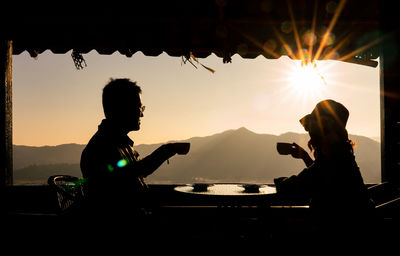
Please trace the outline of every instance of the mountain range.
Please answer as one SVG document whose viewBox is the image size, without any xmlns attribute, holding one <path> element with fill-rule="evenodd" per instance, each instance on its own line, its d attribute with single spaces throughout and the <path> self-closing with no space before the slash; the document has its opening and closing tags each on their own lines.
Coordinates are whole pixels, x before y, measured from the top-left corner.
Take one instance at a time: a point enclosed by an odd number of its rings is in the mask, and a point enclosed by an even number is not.
<svg viewBox="0 0 400 256">
<path fill-rule="evenodd" d="M 184 141 L 192 143 L 188 155 L 177 155 L 169 159 L 169 165 L 166 161 L 158 170 L 147 178 L 148 183 L 167 183 L 180 184 L 202 182 L 211 182 L 272 183 L 274 178 L 296 174 L 304 168 L 304 162 L 286 155 L 279 155 L 276 150 L 276 142 L 295 142 L 307 150 L 308 134 L 301 134 L 289 132 L 280 135 L 258 134 L 243 127 L 238 129 L 230 130 L 204 137 L 194 137 Z M 46 183 L 49 176 L 56 174 L 66 174 L 81 177 L 79 163 L 81 153 L 85 146 L 80 144 L 62 144 L 64 145 L 38 147 L 14 145 L 14 184 L 41 184 Z M 349 135 L 350 139 L 356 142 L 355 153 L 357 162 L 360 168 L 365 183 L 380 183 L 381 169 L 380 143 L 367 137 L 355 135 Z M 149 154 L 162 144 L 140 145 L 134 146 L 142 158 Z"/>
</svg>

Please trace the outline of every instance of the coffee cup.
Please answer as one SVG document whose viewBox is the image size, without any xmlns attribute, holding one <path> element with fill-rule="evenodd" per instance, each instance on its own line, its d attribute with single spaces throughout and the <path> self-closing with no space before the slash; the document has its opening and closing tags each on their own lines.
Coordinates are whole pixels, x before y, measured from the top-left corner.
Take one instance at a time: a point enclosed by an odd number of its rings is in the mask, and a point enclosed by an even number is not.
<svg viewBox="0 0 400 256">
<path fill-rule="evenodd" d="M 179 143 L 174 143 L 175 149 L 177 154 L 184 155 L 188 153 L 190 148 L 190 143 L 185 142 L 181 142 Z"/>
<path fill-rule="evenodd" d="M 282 155 L 286 155 L 291 154 L 293 148 L 293 144 L 292 143 L 288 143 L 278 142 L 277 145 L 277 149 L 278 153 Z"/>
</svg>

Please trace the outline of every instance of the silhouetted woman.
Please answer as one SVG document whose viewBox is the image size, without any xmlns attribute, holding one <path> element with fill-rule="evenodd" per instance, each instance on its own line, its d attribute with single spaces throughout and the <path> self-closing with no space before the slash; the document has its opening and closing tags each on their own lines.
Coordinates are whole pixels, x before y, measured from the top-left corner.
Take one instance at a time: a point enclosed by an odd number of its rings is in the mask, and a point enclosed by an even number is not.
<svg viewBox="0 0 400 256">
<path fill-rule="evenodd" d="M 341 104 L 332 100 L 325 100 L 318 103 L 312 112 L 301 119 L 300 122 L 311 137 L 308 145 L 314 156 L 314 162 L 303 148 L 294 143 L 291 154 L 294 158 L 301 158 L 306 163 L 307 167 L 297 175 L 286 178 L 282 177 L 274 180 L 279 194 L 284 197 L 305 199 L 310 200 L 310 207 L 314 217 L 316 228 L 324 234 L 339 235 L 341 236 L 358 233 L 369 225 L 368 221 L 370 217 L 372 206 L 368 196 L 366 187 L 355 159 L 352 142 L 349 138 L 345 127 L 349 116 L 348 110 Z"/>
</svg>

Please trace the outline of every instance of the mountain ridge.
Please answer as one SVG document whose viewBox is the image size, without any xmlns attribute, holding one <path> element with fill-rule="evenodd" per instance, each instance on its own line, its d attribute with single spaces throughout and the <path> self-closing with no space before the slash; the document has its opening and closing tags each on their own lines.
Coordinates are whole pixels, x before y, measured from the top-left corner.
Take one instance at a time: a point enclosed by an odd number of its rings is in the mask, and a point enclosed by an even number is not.
<svg viewBox="0 0 400 256">
<path fill-rule="evenodd" d="M 308 134 L 287 132 L 277 135 L 256 133 L 244 127 L 236 129 L 231 129 L 215 134 L 202 137 L 192 137 L 188 139 L 175 141 L 186 141 L 191 143 L 191 150 L 187 156 L 177 155 L 170 159 L 170 165 L 164 163 L 155 173 L 148 177 L 149 183 L 182 183 L 205 182 L 231 182 L 264 183 L 272 182 L 274 177 L 286 176 L 296 174 L 304 168 L 302 161 L 288 156 L 281 156 L 276 151 L 276 142 L 296 142 L 307 150 Z M 34 146 L 14 145 L 14 179 L 16 184 L 33 183 L 45 183 L 48 176 L 56 174 L 65 174 L 80 176 L 79 164 L 81 152 L 85 146 L 84 144 L 69 143 L 56 146 Z M 355 149 L 356 159 L 359 165 L 366 183 L 375 183 L 380 181 L 380 144 L 371 138 L 357 135 L 349 135 L 350 139 L 357 142 Z M 135 145 L 135 149 L 139 152 L 142 158 L 148 155 L 163 143 L 143 144 Z"/>
</svg>

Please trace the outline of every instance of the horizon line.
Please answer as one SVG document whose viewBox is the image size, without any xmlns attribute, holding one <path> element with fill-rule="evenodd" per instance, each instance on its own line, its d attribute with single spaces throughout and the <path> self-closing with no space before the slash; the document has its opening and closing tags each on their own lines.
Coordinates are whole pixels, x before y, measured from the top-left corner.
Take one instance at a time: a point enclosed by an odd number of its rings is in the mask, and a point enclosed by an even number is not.
<svg viewBox="0 0 400 256">
<path fill-rule="evenodd" d="M 171 139 L 166 141 L 160 142 L 147 143 L 143 143 L 135 145 L 135 146 L 144 145 L 148 145 L 161 144 L 176 141 L 185 141 L 196 138 L 201 138 L 208 137 L 220 134 L 231 131 L 236 131 L 245 129 L 246 130 L 252 133 L 259 135 L 266 135 L 281 136 L 288 133 L 300 134 L 301 135 L 307 134 L 306 132 L 302 133 L 290 131 L 287 131 L 279 134 L 269 133 L 261 133 L 255 132 L 243 126 L 242 127 L 229 129 L 211 134 L 210 135 L 198 136 L 193 136 L 189 138 L 185 139 Z M 67 143 L 48 145 L 35 145 L 17 144 L 13 144 L 13 146 L 17 146 L 36 147 L 55 147 L 63 145 L 87 145 L 87 143 L 65 142 Z M 381 143 L 380 138 L 380 136 L 370 136 L 355 134 L 350 134 L 349 132 L 349 136 L 360 136 L 368 138 L 379 143 Z"/>
</svg>

